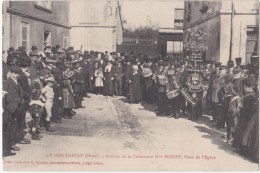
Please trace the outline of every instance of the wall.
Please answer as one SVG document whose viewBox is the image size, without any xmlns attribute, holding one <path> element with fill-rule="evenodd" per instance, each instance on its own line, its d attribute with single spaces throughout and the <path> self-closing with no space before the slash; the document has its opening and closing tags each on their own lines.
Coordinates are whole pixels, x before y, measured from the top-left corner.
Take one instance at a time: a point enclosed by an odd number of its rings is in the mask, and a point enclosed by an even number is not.
<svg viewBox="0 0 260 173">
<path fill-rule="evenodd" d="M 90 0 L 86 1 L 82 0 L 75 1 L 71 1 L 70 17 L 72 29 L 71 27 L 71 43 L 75 49 L 79 49 L 82 45 L 84 50 L 107 51 L 111 52 L 112 51 L 116 51 L 116 46 L 122 42 L 122 28 L 120 15 L 119 11 L 119 5 L 117 0 Z"/>
<path fill-rule="evenodd" d="M 117 0 L 73 0 L 71 1 L 70 16 L 71 26 L 115 26 L 116 24 L 116 16 Z"/>
<path fill-rule="evenodd" d="M 5 27 L 9 32 L 4 38 L 6 43 L 9 42 L 7 46 L 5 43 L 5 49 L 12 47 L 16 48 L 21 46 L 21 22 L 25 22 L 28 23 L 29 29 L 29 42 L 27 52 L 29 52 L 32 45 L 38 46 L 39 51 L 43 51 L 44 41 L 44 30 L 51 32 L 51 46 L 59 45 L 63 47 L 63 37 L 65 34 L 69 36 L 69 20 L 68 15 L 69 5 L 69 1 L 52 1 L 51 6 L 51 13 L 35 8 L 34 1 L 11 1 L 9 2 L 4 2 L 5 5 L 9 5 L 9 8 L 5 8 L 3 13 L 10 17 L 5 17 L 3 21 Z"/>
<path fill-rule="evenodd" d="M 215 0 L 213 1 L 185 1 L 184 6 L 184 28 L 185 28 L 199 21 L 203 21 L 204 19 L 214 15 L 220 10 L 222 5 L 221 4 L 221 0 Z M 205 4 L 210 8 L 212 9 L 212 13 L 207 12 L 205 13 L 201 13 L 200 10 L 202 9 L 203 5 L 204 4 Z M 188 16 L 190 16 L 190 20 L 188 20 Z"/>
<path fill-rule="evenodd" d="M 3 57 L 2 58 L 5 62 L 7 58 L 7 50 L 9 49 L 10 45 L 10 14 L 6 12 L 6 11 L 9 6 L 9 2 L 3 2 L 3 4 L 2 2 L 3 8 L 2 23 L 3 21 L 2 25 L 3 25 L 2 27 L 3 31 L 2 29 L 3 34 L 2 41 L 2 50 L 6 52 L 5 53 Z"/>
<path fill-rule="evenodd" d="M 115 51 L 116 47 L 116 45 L 112 43 L 114 42 L 115 43 L 113 40 L 115 36 L 113 32 L 114 29 L 115 31 L 115 28 L 107 28 L 89 27 L 72 27 L 71 32 L 71 43 L 74 47 L 74 49 L 80 49 L 81 45 L 83 46 L 83 50 L 88 50 L 88 51 L 92 50 L 97 51 L 108 51 L 110 52 Z"/>
<path fill-rule="evenodd" d="M 230 56 L 231 20 L 232 5 L 231 0 L 223 0 L 219 1 L 211 2 L 206 2 L 212 9 L 211 13 L 207 13 L 203 14 L 199 11 L 203 5 L 203 1 L 185 1 L 185 19 L 187 19 L 188 14 L 191 14 L 191 18 L 189 21 L 185 20 L 184 23 L 184 27 L 187 31 L 188 28 L 192 29 L 197 28 L 204 30 L 208 35 L 208 44 L 207 59 L 210 59 L 222 62 L 224 64 L 226 64 Z M 233 60 L 237 57 L 242 57 L 242 63 L 245 63 L 246 43 L 246 30 L 247 26 L 254 26 L 259 25 L 257 12 L 258 4 L 256 0 L 250 0 L 246 1 L 238 0 L 234 0 L 234 16 L 233 20 L 232 51 L 231 55 Z"/>
<path fill-rule="evenodd" d="M 255 13 L 258 13 L 258 4 L 256 0 L 250 0 L 246 2 L 239 0 L 241 1 L 235 1 L 234 6 L 235 10 L 234 21 L 233 41 L 232 52 L 232 59 L 234 59 L 238 57 L 242 57 L 242 64 L 245 64 L 250 63 L 246 59 L 246 48 L 247 30 L 247 26 L 259 26 L 258 15 Z"/>
<path fill-rule="evenodd" d="M 234 60 L 238 57 L 242 57 L 242 64 L 244 64 L 248 63 L 245 58 L 246 52 L 247 27 L 248 26 L 259 26 L 257 11 L 257 1 L 255 0 L 241 1 L 243 0 L 235 0 L 233 6 L 234 10 L 232 40 L 232 46 L 231 59 Z M 227 62 L 230 55 L 230 48 L 231 26 L 231 1 L 223 1 L 222 7 L 221 12 L 222 10 L 221 19 L 221 45 L 220 49 L 221 55 L 221 62 Z"/>
<path fill-rule="evenodd" d="M 68 25 L 69 24 L 68 21 L 69 17 L 68 13 L 69 7 L 69 2 L 67 1 L 51 1 L 51 13 L 46 12 L 42 10 L 35 8 L 34 5 L 35 1 L 10 1 L 11 4 L 10 5 L 11 8 L 18 9 L 24 12 L 29 13 L 33 15 L 39 16 L 46 19 L 61 23 Z"/>
<path fill-rule="evenodd" d="M 10 46 L 16 48 L 20 46 L 21 46 L 21 38 L 20 32 L 21 22 L 25 22 L 29 24 L 29 42 L 28 51 L 30 51 L 31 46 L 35 45 L 36 46 L 37 46 L 39 51 L 43 51 L 44 43 L 44 31 L 48 31 L 51 32 L 51 46 L 59 45 L 62 46 L 63 44 L 63 38 L 64 34 L 69 35 L 69 29 L 64 28 L 55 26 L 41 22 L 26 18 L 14 15 L 12 17 L 12 24 L 11 22 L 12 27 L 10 41 Z"/>
</svg>

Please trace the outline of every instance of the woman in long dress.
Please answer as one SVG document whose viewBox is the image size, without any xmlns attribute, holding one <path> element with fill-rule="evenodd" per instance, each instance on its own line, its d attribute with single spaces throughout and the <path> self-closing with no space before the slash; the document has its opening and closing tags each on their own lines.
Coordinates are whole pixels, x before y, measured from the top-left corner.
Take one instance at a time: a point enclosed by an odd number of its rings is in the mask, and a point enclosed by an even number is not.
<svg viewBox="0 0 260 173">
<path fill-rule="evenodd" d="M 259 109 L 258 100 L 257 100 L 255 95 L 256 95 L 253 91 L 252 84 L 252 80 L 251 82 L 249 78 L 244 81 L 244 87 L 245 95 L 243 101 L 243 107 L 241 111 L 241 123 L 240 130 L 238 134 L 239 136 L 237 137 L 241 140 L 238 140 L 238 146 L 242 154 L 247 154 L 253 159 L 256 161 L 260 160 L 259 159 Z"/>
<path fill-rule="evenodd" d="M 104 86 L 105 92 L 104 94 L 109 96 L 113 96 L 113 83 L 114 77 L 113 66 L 111 62 L 112 61 L 108 61 L 106 66 L 105 67 L 104 72 L 105 82 Z"/>
<path fill-rule="evenodd" d="M 138 72 L 138 67 L 137 65 L 133 65 L 132 73 L 131 76 L 131 80 L 129 81 L 130 83 L 130 103 L 138 103 L 142 101 L 142 97 L 140 81 L 140 74 Z"/>
</svg>

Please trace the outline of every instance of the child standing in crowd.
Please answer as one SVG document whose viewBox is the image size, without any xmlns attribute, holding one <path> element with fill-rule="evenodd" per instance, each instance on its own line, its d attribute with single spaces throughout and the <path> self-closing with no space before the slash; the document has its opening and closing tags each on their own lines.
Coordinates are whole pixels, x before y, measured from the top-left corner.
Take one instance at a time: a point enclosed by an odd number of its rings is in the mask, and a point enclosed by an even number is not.
<svg viewBox="0 0 260 173">
<path fill-rule="evenodd" d="M 238 120 L 240 116 L 240 110 L 242 106 L 242 101 L 240 97 L 236 91 L 235 92 L 234 85 L 231 83 L 230 83 L 225 86 L 225 90 L 226 94 L 230 96 L 231 98 L 229 104 L 227 116 L 227 142 L 231 144 L 233 143 L 234 137 L 235 132 L 237 128 Z"/>
<path fill-rule="evenodd" d="M 103 71 L 101 66 L 99 66 L 95 71 L 94 75 L 95 77 L 95 88 L 96 94 L 103 94 L 103 86 L 104 86 L 103 82 L 104 74 L 103 76 Z"/>
<path fill-rule="evenodd" d="M 41 90 L 37 89 L 33 89 L 31 95 L 31 99 L 32 99 L 30 103 L 29 110 L 30 113 L 33 120 L 32 121 L 32 129 L 31 127 L 32 139 L 35 140 L 40 140 L 40 138 L 39 133 L 40 135 L 39 126 L 39 122 L 42 115 L 43 117 L 44 112 L 44 108 L 45 106 L 43 100 L 44 102 L 44 97 L 43 99 Z"/>
<path fill-rule="evenodd" d="M 49 77 L 44 80 L 48 83 L 47 84 L 42 90 L 42 93 L 44 97 L 46 100 L 45 104 L 46 114 L 47 112 L 46 119 L 46 123 L 47 125 L 46 130 L 50 132 L 54 132 L 55 131 L 51 128 L 51 124 L 50 120 L 52 116 L 52 110 L 54 95 L 53 89 L 54 79 L 53 77 Z"/>
</svg>

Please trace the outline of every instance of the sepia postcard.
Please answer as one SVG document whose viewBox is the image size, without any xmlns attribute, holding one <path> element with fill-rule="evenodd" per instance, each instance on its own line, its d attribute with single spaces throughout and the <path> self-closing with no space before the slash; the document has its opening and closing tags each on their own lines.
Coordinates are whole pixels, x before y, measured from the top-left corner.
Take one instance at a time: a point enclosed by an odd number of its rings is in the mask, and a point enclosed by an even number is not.
<svg viewBox="0 0 260 173">
<path fill-rule="evenodd" d="M 67 0 L 11 1 L 2 1 L 2 159 L 3 171 L 259 171 L 259 13 L 260 5 L 258 0 Z"/>
</svg>

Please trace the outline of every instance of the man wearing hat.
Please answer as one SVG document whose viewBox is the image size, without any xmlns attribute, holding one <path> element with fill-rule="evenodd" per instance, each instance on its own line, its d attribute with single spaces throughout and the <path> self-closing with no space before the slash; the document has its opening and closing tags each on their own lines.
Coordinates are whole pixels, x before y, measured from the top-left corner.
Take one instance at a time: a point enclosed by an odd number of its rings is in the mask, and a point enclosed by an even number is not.
<svg viewBox="0 0 260 173">
<path fill-rule="evenodd" d="M 218 77 L 219 73 L 219 66 L 222 64 L 219 62 L 212 61 L 211 66 L 211 70 L 210 68 L 211 73 L 209 79 L 209 85 L 206 96 L 206 108 L 208 111 L 213 109 L 212 106 L 213 106 L 212 103 L 212 99 L 213 81 Z"/>
<path fill-rule="evenodd" d="M 83 67 L 85 71 L 84 79 L 85 83 L 84 96 L 89 97 L 87 93 L 90 91 L 90 87 L 92 87 L 89 85 L 93 84 L 91 82 L 91 76 L 95 75 L 92 73 L 94 73 L 93 70 L 93 66 L 91 62 L 90 56 L 87 52 L 84 56 L 83 63 L 84 63 Z"/>
<path fill-rule="evenodd" d="M 36 52 L 32 51 L 34 52 L 30 52 L 29 57 L 31 61 L 30 72 L 31 73 L 30 76 L 31 81 L 35 79 L 37 76 L 37 74 L 41 68 L 42 68 L 41 63 L 40 63 L 38 58 L 39 56 Z"/>
<path fill-rule="evenodd" d="M 122 61 L 123 60 L 119 59 L 116 61 L 116 65 L 114 67 L 114 80 L 115 78 L 114 82 L 115 92 L 116 96 L 122 96 L 122 86 L 123 74 L 123 70 Z"/>
<path fill-rule="evenodd" d="M 221 98 L 225 96 L 219 92 L 221 92 L 224 90 L 221 90 L 224 85 L 226 81 L 225 82 L 225 77 L 227 73 L 227 69 L 228 67 L 224 65 L 220 65 L 219 68 L 219 73 L 212 83 L 212 96 L 211 98 L 212 106 L 214 126 L 220 128 L 222 127 L 222 123 L 221 118 L 223 113 L 222 110 L 222 100 L 225 100 Z"/>
<path fill-rule="evenodd" d="M 10 150 L 14 151 L 18 151 L 21 149 L 20 148 L 16 146 L 17 139 L 15 135 L 20 134 L 20 133 L 17 128 L 17 117 L 20 115 L 21 107 L 23 103 L 23 97 L 22 88 L 19 82 L 18 83 L 18 78 L 21 71 L 20 67 L 15 66 L 11 66 L 10 69 L 10 75 L 2 89 L 7 92 L 5 101 L 4 105 L 6 113 L 9 115 L 7 119 L 9 126 L 10 137 L 9 139 L 10 145 Z M 21 138 L 21 136 L 18 137 Z"/>
<path fill-rule="evenodd" d="M 250 58 L 251 62 L 247 67 L 249 72 L 249 74 L 254 74 L 258 76 L 259 72 L 259 56 L 253 55 L 255 56 L 253 56 Z"/>
<path fill-rule="evenodd" d="M 234 89 L 238 92 L 239 97 L 243 98 L 242 97 L 243 95 L 243 91 L 242 76 L 242 68 L 238 67 L 233 69 L 233 73 L 232 84 L 234 85 Z"/>
<path fill-rule="evenodd" d="M 57 56 L 57 60 L 56 67 L 61 71 L 63 71 L 64 67 L 65 55 L 63 54 L 58 54 Z"/>
<path fill-rule="evenodd" d="M 21 52 L 19 51 L 13 51 L 12 53 L 7 56 L 7 63 L 6 61 L 7 65 L 12 66 L 12 65 L 19 66 L 21 60 L 20 56 L 21 58 Z"/>
<path fill-rule="evenodd" d="M 86 107 L 82 106 L 83 97 L 84 85 L 84 75 L 82 67 L 81 68 L 79 61 L 77 64 L 76 62 L 74 73 L 74 80 L 73 84 L 72 84 L 75 96 L 74 95 L 75 100 L 75 104 L 76 108 L 84 108 Z"/>
<path fill-rule="evenodd" d="M 8 55 L 12 53 L 14 50 L 13 46 L 12 48 L 11 46 L 7 51 L 7 53 Z"/>
<path fill-rule="evenodd" d="M 180 65 L 176 64 L 175 66 L 174 64 L 175 72 L 175 76 L 176 86 L 180 88 L 180 90 L 183 85 L 184 83 L 183 76 L 184 78 L 184 71 L 185 69 Z M 180 94 L 175 98 L 176 102 L 176 106 L 175 106 L 177 111 L 180 113 L 180 109 L 181 110 L 183 114 L 186 110 L 186 102 L 184 96 L 181 94 Z"/>
<path fill-rule="evenodd" d="M 236 58 L 235 57 L 236 67 L 235 68 L 242 66 L 241 65 L 242 58 L 240 57 Z"/>
<path fill-rule="evenodd" d="M 104 70 L 105 83 L 104 84 L 104 94 L 109 96 L 113 96 L 114 92 L 113 94 L 114 86 L 113 88 L 114 74 L 114 70 L 113 70 L 114 68 L 113 67 L 112 60 L 108 60 Z"/>
<path fill-rule="evenodd" d="M 164 61 L 160 60 L 158 64 L 159 66 L 159 73 L 156 77 L 158 88 L 158 100 L 157 104 L 158 108 L 158 112 L 157 115 L 166 114 L 168 114 L 168 100 L 166 96 L 166 85 L 168 81 L 167 76 L 167 68 L 165 68 L 166 63 Z"/>
<path fill-rule="evenodd" d="M 59 52 L 61 47 L 59 46 L 61 45 L 56 45 L 55 47 L 57 51 L 58 52 Z"/>
<path fill-rule="evenodd" d="M 29 53 L 32 53 L 37 54 L 37 52 L 38 48 L 34 45 L 35 46 L 32 46 L 31 50 L 33 51 Z"/>
<path fill-rule="evenodd" d="M 21 67 L 21 72 L 18 78 L 18 82 L 19 82 L 22 88 L 23 92 L 23 97 L 24 103 L 23 103 L 20 116 L 17 117 L 17 119 L 18 125 L 17 123 L 17 128 L 22 130 L 26 129 L 26 123 L 25 121 L 26 113 L 29 107 L 30 97 L 31 96 L 30 83 L 31 83 L 29 77 L 30 79 L 30 73 L 29 69 L 31 62 L 31 60 L 26 58 L 26 59 L 23 60 L 20 65 Z"/>
<path fill-rule="evenodd" d="M 6 99 L 8 95 L 7 95 L 8 93 L 6 91 L 2 90 L 2 106 L 3 110 L 2 119 L 2 149 L 3 157 L 16 155 L 16 153 L 11 150 L 11 135 L 10 135 L 12 131 L 11 125 L 12 121 L 12 115 L 7 111 L 6 110 Z M 5 83 L 3 83 L 5 89 Z"/>
<path fill-rule="evenodd" d="M 125 95 L 128 99 L 129 95 L 129 89 L 130 83 L 129 83 L 131 79 L 131 71 L 132 67 L 130 58 L 127 58 L 126 60 L 126 64 L 124 68 L 123 82 L 124 90 L 124 97 Z"/>
<path fill-rule="evenodd" d="M 151 104 L 152 104 L 153 100 L 152 95 L 153 79 L 152 80 L 153 74 L 151 68 L 151 64 L 149 63 L 145 63 L 147 64 L 144 64 L 142 71 L 143 80 L 144 82 L 143 97 L 144 101 L 146 101 Z"/>
</svg>

